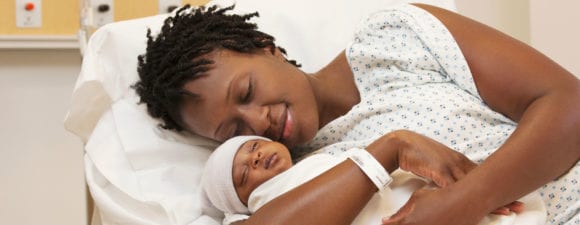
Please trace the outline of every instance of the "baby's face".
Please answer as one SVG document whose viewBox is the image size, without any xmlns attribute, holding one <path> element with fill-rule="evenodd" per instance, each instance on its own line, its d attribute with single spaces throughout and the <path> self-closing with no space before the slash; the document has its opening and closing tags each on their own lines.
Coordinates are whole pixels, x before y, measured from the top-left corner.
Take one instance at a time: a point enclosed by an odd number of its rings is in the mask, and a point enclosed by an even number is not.
<svg viewBox="0 0 580 225">
<path fill-rule="evenodd" d="M 242 145 L 234 157 L 232 172 L 234 186 L 238 196 L 242 202 L 246 205 L 252 191 L 262 183 L 283 172 L 292 166 L 292 161 L 289 150 L 285 146 L 280 143 L 276 142 L 261 140 L 250 140 Z"/>
</svg>

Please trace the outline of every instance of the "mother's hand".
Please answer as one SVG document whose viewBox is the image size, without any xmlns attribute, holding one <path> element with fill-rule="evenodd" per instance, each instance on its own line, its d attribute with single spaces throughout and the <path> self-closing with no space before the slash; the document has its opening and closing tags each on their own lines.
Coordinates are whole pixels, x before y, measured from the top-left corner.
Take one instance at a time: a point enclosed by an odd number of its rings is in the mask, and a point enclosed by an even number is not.
<svg viewBox="0 0 580 225">
<path fill-rule="evenodd" d="M 432 139 L 414 132 L 403 130 L 392 132 L 400 142 L 398 154 L 398 159 L 399 167 L 404 170 L 409 171 L 417 175 L 431 180 L 440 187 L 445 187 L 460 179 L 477 165 L 462 154 Z"/>
<path fill-rule="evenodd" d="M 382 220 L 382 225 L 400 225 L 421 224 L 438 225 L 459 224 L 466 225 L 479 223 L 483 216 L 478 211 L 473 211 L 474 207 L 460 200 L 457 195 L 454 195 L 455 191 L 450 188 L 443 188 L 441 189 L 421 189 L 415 192 L 404 206 L 391 216 Z M 492 212 L 492 214 L 499 214 L 506 215 L 512 213 L 519 213 L 523 211 L 523 203 L 516 201 Z"/>
<path fill-rule="evenodd" d="M 390 217 L 383 220 L 383 225 L 416 224 L 477 224 L 484 215 L 477 211 L 467 212 L 474 208 L 464 201 L 456 193 L 459 191 L 453 189 L 453 184 L 464 176 L 477 166 L 477 165 L 462 154 L 434 140 L 422 135 L 410 131 L 400 130 L 390 134 L 398 143 L 398 159 L 399 167 L 420 176 L 431 180 L 441 188 L 431 189 L 421 189 L 415 192 L 404 206 L 396 213 Z M 490 213 L 499 214 L 508 214 L 512 212 L 520 213 L 523 209 L 522 202 L 513 202 Z"/>
<path fill-rule="evenodd" d="M 422 224 L 437 225 L 460 224 L 464 225 L 477 224 L 481 218 L 474 217 L 472 213 L 465 212 L 469 210 L 469 206 L 457 205 L 453 199 L 453 195 L 449 190 L 445 189 L 421 189 L 415 192 L 404 206 L 396 213 L 390 217 L 382 219 L 382 225 L 399 225 Z"/>
</svg>

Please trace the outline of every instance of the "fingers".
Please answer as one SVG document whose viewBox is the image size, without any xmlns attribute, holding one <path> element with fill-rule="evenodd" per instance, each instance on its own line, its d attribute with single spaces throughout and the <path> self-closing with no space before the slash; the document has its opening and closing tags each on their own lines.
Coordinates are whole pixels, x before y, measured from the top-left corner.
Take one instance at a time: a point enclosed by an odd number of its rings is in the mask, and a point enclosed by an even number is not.
<svg viewBox="0 0 580 225">
<path fill-rule="evenodd" d="M 453 183 L 463 178 L 464 177 L 472 170 L 478 165 L 461 154 L 460 157 L 463 158 L 460 163 L 456 164 L 458 165 L 453 165 L 447 170 L 449 170 L 449 174 L 442 183 L 443 184 L 441 185 L 437 184 L 441 187 L 446 187 L 442 185 L 447 185 L 448 185 Z"/>
<path fill-rule="evenodd" d="M 512 213 L 512 212 L 517 213 L 521 213 L 524 209 L 524 205 L 523 203 L 518 201 L 515 201 L 505 206 L 499 208 L 491 212 L 491 214 L 504 215 L 508 215 Z"/>
<path fill-rule="evenodd" d="M 433 173 L 431 176 L 434 183 L 439 187 L 443 188 L 448 186 L 454 183 L 465 176 L 467 174 L 461 168 L 457 167 L 453 167 L 449 168 L 445 168 L 446 172 Z"/>
<path fill-rule="evenodd" d="M 511 211 L 506 207 L 501 207 L 491 212 L 491 214 L 502 215 L 507 215 L 511 214 Z"/>
<path fill-rule="evenodd" d="M 390 217 L 386 218 L 383 218 L 381 222 L 382 222 L 382 225 L 396 225 L 401 224 L 401 222 L 403 217 L 396 218 Z"/>
<path fill-rule="evenodd" d="M 389 217 L 382 218 L 382 225 L 394 225 L 401 224 L 404 218 L 413 210 L 414 206 L 414 204 L 410 201 L 409 201 L 400 209 L 394 214 Z"/>
<path fill-rule="evenodd" d="M 443 188 L 446 187 L 455 182 L 455 180 L 452 176 L 446 175 L 441 175 L 437 176 L 436 174 L 431 176 L 432 177 L 432 181 L 439 187 Z"/>
<path fill-rule="evenodd" d="M 456 182 L 464 177 L 472 170 L 477 167 L 477 164 L 458 152 L 451 158 L 455 158 L 449 162 L 453 163 L 441 164 L 436 168 L 431 167 L 429 174 L 434 183 L 440 187 L 445 187 Z"/>
<path fill-rule="evenodd" d="M 505 206 L 507 208 L 511 211 L 516 213 L 520 213 L 524 211 L 525 208 L 524 203 L 523 203 L 519 201 L 515 201 Z"/>
<path fill-rule="evenodd" d="M 466 172 L 460 168 L 456 167 L 452 167 L 454 168 L 451 168 L 451 172 L 453 177 L 454 177 L 455 181 L 457 181 L 463 178 L 466 174 Z"/>
<path fill-rule="evenodd" d="M 403 207 L 396 213 L 389 217 L 382 218 L 382 225 L 395 225 L 400 224 L 408 213 L 410 211 L 403 211 L 405 207 Z"/>
</svg>

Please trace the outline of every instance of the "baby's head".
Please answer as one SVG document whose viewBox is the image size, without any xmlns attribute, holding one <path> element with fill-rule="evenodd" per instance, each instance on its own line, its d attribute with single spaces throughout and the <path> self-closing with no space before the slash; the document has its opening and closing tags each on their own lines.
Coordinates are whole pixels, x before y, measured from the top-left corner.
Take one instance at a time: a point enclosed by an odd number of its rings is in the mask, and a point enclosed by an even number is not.
<svg viewBox="0 0 580 225">
<path fill-rule="evenodd" d="M 203 191 L 212 205 L 224 212 L 240 214 L 248 214 L 247 203 L 249 197 L 252 191 L 261 184 L 273 177 L 283 172 L 292 166 L 292 161 L 289 150 L 283 144 L 258 136 L 237 136 L 226 141 L 215 150 L 209 158 L 205 166 L 204 173 L 202 177 L 202 185 Z"/>
</svg>

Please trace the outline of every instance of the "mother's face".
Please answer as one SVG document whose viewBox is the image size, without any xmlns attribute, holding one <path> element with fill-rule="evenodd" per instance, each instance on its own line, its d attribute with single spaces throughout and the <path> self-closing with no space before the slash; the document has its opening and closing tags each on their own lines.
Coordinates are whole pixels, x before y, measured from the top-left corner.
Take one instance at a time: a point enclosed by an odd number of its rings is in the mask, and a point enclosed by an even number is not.
<svg viewBox="0 0 580 225">
<path fill-rule="evenodd" d="M 285 59 L 278 51 L 273 52 L 266 49 L 254 54 L 244 54 L 226 50 L 215 51 L 207 57 L 215 62 L 206 75 L 184 84 L 184 89 L 201 96 L 197 100 L 184 102 L 181 112 L 186 128 L 194 133 L 222 142 L 236 135 L 255 135 L 264 136 L 276 141 L 279 141 L 290 147 L 307 142 L 314 137 L 319 127 L 319 110 L 311 84 L 310 77 L 289 63 Z"/>
</svg>

